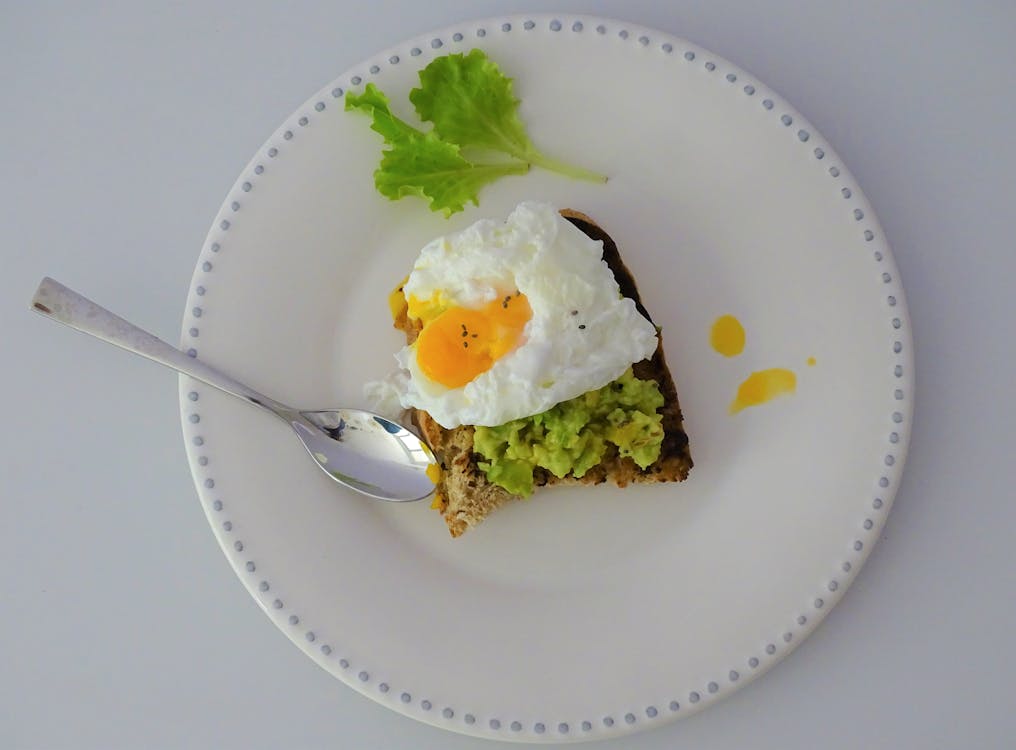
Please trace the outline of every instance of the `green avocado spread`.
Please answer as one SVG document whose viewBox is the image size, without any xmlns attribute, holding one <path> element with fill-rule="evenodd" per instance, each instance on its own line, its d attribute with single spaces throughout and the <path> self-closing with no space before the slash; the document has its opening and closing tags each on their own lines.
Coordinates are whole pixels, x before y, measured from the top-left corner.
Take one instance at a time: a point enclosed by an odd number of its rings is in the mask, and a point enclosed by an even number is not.
<svg viewBox="0 0 1016 750">
<path fill-rule="evenodd" d="M 600 463 L 609 444 L 615 445 L 621 456 L 630 456 L 643 470 L 658 459 L 664 434 L 659 408 L 665 403 L 656 381 L 637 379 L 629 368 L 621 377 L 599 389 L 557 404 L 545 412 L 494 427 L 475 427 L 474 450 L 486 459 L 478 464 L 490 481 L 517 495 L 528 496 L 534 491 L 534 468 L 542 467 L 560 478 L 570 474 L 579 479 L 592 467 Z"/>
</svg>

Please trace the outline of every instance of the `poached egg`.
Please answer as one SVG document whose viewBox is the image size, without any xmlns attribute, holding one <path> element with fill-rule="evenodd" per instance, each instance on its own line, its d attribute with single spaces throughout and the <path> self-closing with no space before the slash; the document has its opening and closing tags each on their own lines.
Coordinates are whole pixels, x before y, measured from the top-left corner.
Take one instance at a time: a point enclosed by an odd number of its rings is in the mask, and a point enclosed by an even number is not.
<svg viewBox="0 0 1016 750">
<path fill-rule="evenodd" d="M 651 356 L 657 347 L 657 329 L 621 294 L 614 275 L 602 258 L 602 244 L 589 238 L 547 203 L 522 202 L 504 222 L 484 219 L 462 230 L 437 238 L 422 248 L 403 287 L 409 317 L 423 324 L 418 338 L 395 355 L 399 370 L 382 383 L 367 384 L 367 396 L 379 409 L 396 397 L 401 407 L 424 409 L 445 429 L 465 425 L 494 426 L 540 413 L 561 402 L 600 388 L 622 375 L 629 366 Z"/>
</svg>

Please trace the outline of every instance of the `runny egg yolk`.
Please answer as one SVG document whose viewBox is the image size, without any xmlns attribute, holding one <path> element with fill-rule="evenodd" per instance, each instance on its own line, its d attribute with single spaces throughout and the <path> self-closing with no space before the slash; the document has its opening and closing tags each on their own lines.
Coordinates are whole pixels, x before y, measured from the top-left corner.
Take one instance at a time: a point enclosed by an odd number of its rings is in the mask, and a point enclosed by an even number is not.
<svg viewBox="0 0 1016 750">
<path fill-rule="evenodd" d="M 419 368 L 426 377 L 449 388 L 461 387 L 492 367 L 498 359 L 515 349 L 520 342 L 526 324 L 532 316 L 532 310 L 525 295 L 517 292 L 509 295 L 503 295 L 479 309 L 456 307 L 448 308 L 424 326 L 417 340 L 416 357 Z"/>
</svg>

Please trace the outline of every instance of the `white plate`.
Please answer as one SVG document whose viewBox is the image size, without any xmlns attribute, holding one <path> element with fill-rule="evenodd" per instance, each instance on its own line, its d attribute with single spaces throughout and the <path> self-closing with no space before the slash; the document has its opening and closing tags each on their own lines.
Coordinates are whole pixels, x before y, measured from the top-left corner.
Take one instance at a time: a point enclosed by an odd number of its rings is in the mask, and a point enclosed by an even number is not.
<svg viewBox="0 0 1016 750">
<path fill-rule="evenodd" d="M 615 236 L 652 315 L 662 326 L 696 464 L 687 483 L 620 490 L 601 487 L 552 490 L 505 509 L 454 542 L 427 503 L 395 507 L 344 492 L 317 470 L 282 423 L 186 378 L 180 383 L 183 424 L 193 474 L 211 525 L 236 573 L 274 623 L 315 661 L 347 684 L 396 711 L 440 727 L 480 736 L 532 741 L 577 740 L 630 733 L 699 711 L 758 676 L 797 646 L 839 600 L 877 540 L 899 481 L 911 423 L 913 364 L 908 318 L 896 267 L 873 210 L 832 148 L 799 113 L 749 73 L 683 40 L 636 25 L 587 17 L 520 16 L 466 23 L 407 42 L 358 65 L 309 99 L 260 149 L 227 196 L 200 255 L 186 308 L 183 345 L 277 398 L 306 408 L 362 404 L 361 385 L 387 372 L 401 338 L 390 326 L 386 298 L 426 240 L 485 216 L 502 217 L 522 198 L 582 209 Z M 382 145 L 364 116 L 343 112 L 343 93 L 375 81 L 407 118 L 416 72 L 435 56 L 480 46 L 513 78 L 531 138 L 548 154 L 610 175 L 606 186 L 577 182 L 538 170 L 484 188 L 479 205 L 447 221 L 416 199 L 387 202 L 371 186 Z M 740 381 L 754 370 L 779 366 L 798 372 L 798 393 L 730 417 L 726 411 Z M 743 356 L 723 359 L 708 346 L 709 325 L 724 312 L 738 315 L 749 335 Z"/>
</svg>

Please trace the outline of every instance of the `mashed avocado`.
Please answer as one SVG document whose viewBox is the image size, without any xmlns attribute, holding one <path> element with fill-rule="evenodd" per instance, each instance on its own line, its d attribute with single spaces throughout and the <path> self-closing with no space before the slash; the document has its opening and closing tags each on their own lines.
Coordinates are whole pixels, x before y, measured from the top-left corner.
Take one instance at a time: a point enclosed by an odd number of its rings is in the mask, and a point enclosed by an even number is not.
<svg viewBox="0 0 1016 750">
<path fill-rule="evenodd" d="M 543 413 L 494 427 L 475 427 L 474 450 L 486 459 L 478 464 L 490 481 L 517 495 L 530 496 L 534 486 L 533 470 L 541 466 L 560 478 L 570 473 L 579 478 L 601 461 L 609 443 L 616 446 L 621 456 L 630 456 L 643 470 L 658 459 L 663 438 L 662 417 L 657 411 L 665 403 L 656 381 L 636 379 L 630 367 L 621 377 L 600 389 L 558 404 Z"/>
</svg>

